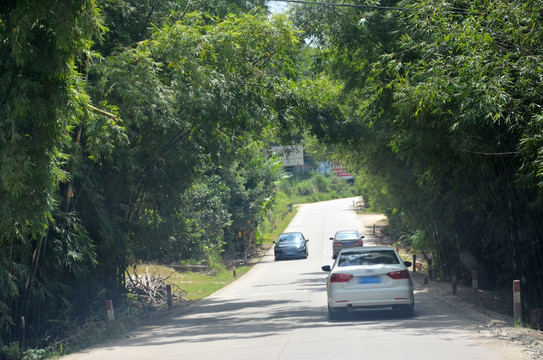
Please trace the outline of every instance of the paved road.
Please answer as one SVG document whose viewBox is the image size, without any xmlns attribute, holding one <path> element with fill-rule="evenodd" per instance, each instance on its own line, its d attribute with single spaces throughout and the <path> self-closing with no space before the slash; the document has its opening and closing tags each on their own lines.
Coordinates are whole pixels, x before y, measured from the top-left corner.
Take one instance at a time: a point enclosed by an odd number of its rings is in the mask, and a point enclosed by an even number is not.
<svg viewBox="0 0 543 360">
<path fill-rule="evenodd" d="M 494 339 L 481 336 L 472 321 L 459 310 L 437 300 L 420 289 L 416 293 L 415 317 L 411 319 L 401 318 L 389 311 L 375 311 L 355 313 L 339 321 L 330 322 L 327 318 L 325 284 L 326 274 L 319 268 L 325 264 L 331 264 L 331 243 L 328 239 L 337 229 L 356 228 L 367 234 L 369 243 L 372 239 L 361 220 L 352 209 L 353 198 L 301 206 L 288 231 L 302 231 L 309 239 L 309 258 L 304 260 L 273 261 L 273 252 L 269 252 L 260 263 L 233 284 L 187 308 L 175 318 L 163 324 L 143 329 L 130 338 L 66 357 L 71 360 L 167 359 L 280 360 L 359 359 L 414 359 L 419 360 L 520 359 L 516 349 Z"/>
</svg>

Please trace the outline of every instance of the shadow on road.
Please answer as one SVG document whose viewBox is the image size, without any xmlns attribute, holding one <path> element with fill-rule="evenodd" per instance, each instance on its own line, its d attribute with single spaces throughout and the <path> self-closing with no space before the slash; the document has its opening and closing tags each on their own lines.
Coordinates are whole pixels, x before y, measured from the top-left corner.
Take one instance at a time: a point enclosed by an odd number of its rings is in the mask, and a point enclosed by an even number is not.
<svg viewBox="0 0 543 360">
<path fill-rule="evenodd" d="M 437 304 L 425 293 L 416 294 L 416 308 L 414 317 L 408 318 L 390 310 L 372 310 L 349 312 L 336 321 L 329 321 L 325 303 L 316 305 L 307 301 L 304 296 L 297 296 L 296 293 L 316 293 L 325 291 L 321 273 L 303 273 L 301 279 L 284 286 L 286 291 L 291 291 L 296 294 L 287 300 L 283 295 L 281 300 L 267 297 L 265 291 L 260 295 L 251 293 L 247 299 L 235 298 L 224 299 L 212 297 L 203 300 L 183 310 L 170 320 L 159 325 L 145 328 L 129 340 L 129 346 L 138 346 L 151 345 L 156 346 L 179 342 L 203 343 L 220 340 L 264 338 L 288 333 L 292 331 L 307 328 L 363 327 L 367 328 L 376 327 L 394 332 L 399 331 L 412 330 L 421 335 L 426 334 L 445 333 L 466 327 L 466 319 L 458 319 L 458 315 L 442 304 Z M 256 293 L 267 286 L 278 286 L 271 284 L 262 284 L 255 287 Z"/>
</svg>

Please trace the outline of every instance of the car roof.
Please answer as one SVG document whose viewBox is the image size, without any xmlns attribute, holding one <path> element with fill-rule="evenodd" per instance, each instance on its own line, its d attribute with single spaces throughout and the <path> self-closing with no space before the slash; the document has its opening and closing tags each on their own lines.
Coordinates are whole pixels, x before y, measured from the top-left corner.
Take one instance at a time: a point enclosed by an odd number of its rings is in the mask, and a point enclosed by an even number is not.
<svg viewBox="0 0 543 360">
<path fill-rule="evenodd" d="M 361 247 L 355 247 L 343 249 L 340 252 L 340 254 L 344 252 L 365 252 L 383 250 L 391 250 L 395 251 L 395 248 L 391 246 L 365 246 Z"/>
<path fill-rule="evenodd" d="M 303 235 L 302 232 L 283 232 L 285 233 L 281 233 L 279 236 L 283 235 L 294 234 L 298 234 Z"/>
<path fill-rule="evenodd" d="M 341 231 L 337 231 L 336 234 L 343 233 L 350 233 L 354 232 L 358 233 L 358 231 L 356 230 L 339 230 Z"/>
</svg>

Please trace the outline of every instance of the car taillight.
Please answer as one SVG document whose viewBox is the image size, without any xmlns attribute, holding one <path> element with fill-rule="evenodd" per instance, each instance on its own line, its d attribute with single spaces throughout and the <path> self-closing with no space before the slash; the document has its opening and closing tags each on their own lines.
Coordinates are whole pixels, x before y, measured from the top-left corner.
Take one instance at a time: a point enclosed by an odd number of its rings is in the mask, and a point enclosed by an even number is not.
<svg viewBox="0 0 543 360">
<path fill-rule="evenodd" d="M 400 270 L 402 271 L 398 271 L 387 273 L 387 275 L 393 279 L 397 280 L 404 279 L 409 279 L 409 272 L 406 270 Z"/>
<path fill-rule="evenodd" d="M 343 244 L 340 242 L 334 242 L 333 245 L 337 245 L 340 246 Z"/>
<path fill-rule="evenodd" d="M 347 282 L 354 276 L 351 274 L 341 274 L 335 273 L 331 275 L 330 280 L 332 282 Z"/>
<path fill-rule="evenodd" d="M 363 241 L 362 240 L 358 240 L 356 243 L 356 245 L 362 246 L 363 245 Z"/>
</svg>

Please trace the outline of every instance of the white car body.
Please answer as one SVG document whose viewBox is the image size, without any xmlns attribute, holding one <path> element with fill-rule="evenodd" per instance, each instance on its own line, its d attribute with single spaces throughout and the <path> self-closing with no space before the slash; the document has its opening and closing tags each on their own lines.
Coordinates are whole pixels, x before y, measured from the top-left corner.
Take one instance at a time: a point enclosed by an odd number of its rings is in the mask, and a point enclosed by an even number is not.
<svg viewBox="0 0 543 360">
<path fill-rule="evenodd" d="M 347 249 L 342 250 L 338 255 L 332 267 L 323 266 L 322 270 L 330 272 L 327 282 L 327 289 L 328 307 L 330 318 L 334 318 L 338 313 L 362 308 L 380 308 L 391 307 L 409 316 L 413 315 L 414 307 L 413 282 L 407 267 L 412 265 L 408 262 L 404 262 L 393 247 L 377 246 L 367 246 Z"/>
</svg>

